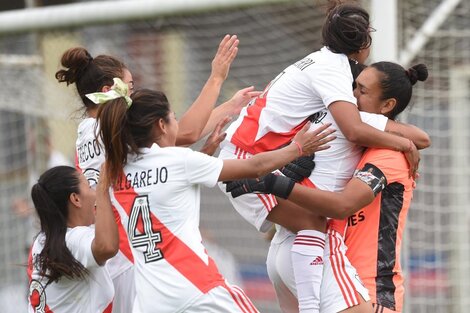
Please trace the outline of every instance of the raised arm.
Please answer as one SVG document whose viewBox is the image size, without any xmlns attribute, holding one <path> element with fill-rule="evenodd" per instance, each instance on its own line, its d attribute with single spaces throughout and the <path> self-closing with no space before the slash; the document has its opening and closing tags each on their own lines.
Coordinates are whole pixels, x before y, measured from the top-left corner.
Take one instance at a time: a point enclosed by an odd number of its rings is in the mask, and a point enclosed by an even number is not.
<svg viewBox="0 0 470 313">
<path fill-rule="evenodd" d="M 313 131 L 307 131 L 311 123 L 307 123 L 296 135 L 291 143 L 287 146 L 281 149 L 257 154 L 248 159 L 239 159 L 223 160 L 223 168 L 219 177 L 219 181 L 225 181 L 251 177 L 254 178 L 259 177 L 281 167 L 300 156 L 305 155 L 310 155 L 315 152 L 330 148 L 325 144 L 336 138 L 333 136 L 328 136 L 336 130 L 327 129 L 331 124 L 327 124 Z"/>
<path fill-rule="evenodd" d="M 101 170 L 101 177 L 96 190 L 96 203 L 95 226 L 95 236 L 91 247 L 93 255 L 97 263 L 101 265 L 103 264 L 117 253 L 119 249 L 119 236 L 116 221 L 112 210 L 112 206 L 109 193 L 109 185 L 106 178 L 106 173 L 104 173 L 104 165 Z"/>
<path fill-rule="evenodd" d="M 179 129 L 176 141 L 176 145 L 180 146 L 193 144 L 199 139 L 204 128 L 208 121 L 220 92 L 221 87 L 228 74 L 230 66 L 237 54 L 239 42 L 236 35 L 226 35 L 221 41 L 217 52 L 212 62 L 212 69 L 211 74 L 197 98 L 191 106 L 181 118 L 179 121 Z"/>
</svg>

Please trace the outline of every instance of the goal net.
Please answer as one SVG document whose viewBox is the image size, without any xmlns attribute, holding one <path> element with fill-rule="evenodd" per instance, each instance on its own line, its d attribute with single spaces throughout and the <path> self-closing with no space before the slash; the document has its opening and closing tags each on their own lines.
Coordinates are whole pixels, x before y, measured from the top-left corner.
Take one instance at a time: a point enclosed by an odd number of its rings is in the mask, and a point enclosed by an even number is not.
<svg viewBox="0 0 470 313">
<path fill-rule="evenodd" d="M 164 90 L 178 116 L 182 114 L 196 97 L 210 73 L 210 63 L 220 40 L 226 33 L 237 34 L 240 40 L 239 52 L 223 88 L 219 103 L 230 98 L 237 89 L 252 85 L 260 90 L 286 66 L 321 47 L 321 27 L 325 14 L 319 1 L 258 2 L 251 5 L 233 6 L 171 13 L 123 23 L 103 24 L 99 22 L 40 31 L 22 31 L 15 34 L 0 33 L 0 141 L 3 147 L 0 151 L 0 237 L 0 297 L 7 295 L 25 299 L 25 265 L 27 258 L 27 248 L 38 229 L 33 218 L 23 216 L 29 205 L 30 186 L 42 171 L 53 164 L 73 162 L 76 128 L 82 114 L 74 86 L 60 86 L 54 78 L 62 52 L 73 46 L 85 46 L 93 55 L 110 54 L 123 60 L 131 71 L 137 88 L 150 88 Z M 422 152 L 420 174 L 409 216 L 403 254 L 406 273 L 406 312 L 462 312 L 470 303 L 464 292 L 469 289 L 469 191 L 470 77 L 470 3 L 462 0 L 410 63 L 427 63 L 431 75 L 427 82 L 417 85 L 414 90 L 413 108 L 403 116 L 405 120 L 427 130 L 433 141 L 432 147 Z M 238 215 L 218 189 L 203 189 L 201 208 L 201 225 L 209 250 L 229 280 L 241 284 L 261 312 L 279 312 L 274 293 L 266 274 L 265 261 L 269 242 Z M 442 1 L 435 0 L 409 0 L 399 1 L 398 14 L 400 51 Z"/>
</svg>

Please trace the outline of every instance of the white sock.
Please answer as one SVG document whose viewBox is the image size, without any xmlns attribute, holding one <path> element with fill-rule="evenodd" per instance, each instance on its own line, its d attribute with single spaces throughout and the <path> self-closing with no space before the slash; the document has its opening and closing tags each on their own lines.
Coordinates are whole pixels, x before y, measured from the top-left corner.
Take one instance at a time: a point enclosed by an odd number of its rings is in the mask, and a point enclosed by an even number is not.
<svg viewBox="0 0 470 313">
<path fill-rule="evenodd" d="M 301 230 L 297 235 L 291 250 L 291 254 L 295 280 L 299 305 L 299 313 L 318 313 L 320 308 L 320 289 L 323 271 L 323 263 L 325 239 L 326 234 L 315 230 Z"/>
</svg>

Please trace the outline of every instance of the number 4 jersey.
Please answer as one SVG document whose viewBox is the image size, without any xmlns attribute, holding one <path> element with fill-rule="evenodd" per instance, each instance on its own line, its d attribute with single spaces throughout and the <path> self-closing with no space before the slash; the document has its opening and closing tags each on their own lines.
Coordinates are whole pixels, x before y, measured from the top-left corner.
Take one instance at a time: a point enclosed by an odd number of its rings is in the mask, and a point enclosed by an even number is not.
<svg viewBox="0 0 470 313">
<path fill-rule="evenodd" d="M 161 148 L 155 144 L 151 147 L 142 149 L 138 156 L 130 155 L 122 177 L 115 187 L 111 197 L 113 204 L 119 213 L 123 224 L 127 232 L 135 262 L 136 296 L 134 312 L 149 312 L 154 309 L 160 312 L 182 312 L 201 296 L 215 287 L 223 285 L 224 281 L 213 261 L 207 254 L 203 245 L 199 229 L 200 209 L 200 184 L 211 187 L 216 184 L 223 165 L 222 161 L 187 148 L 173 147 Z"/>
</svg>

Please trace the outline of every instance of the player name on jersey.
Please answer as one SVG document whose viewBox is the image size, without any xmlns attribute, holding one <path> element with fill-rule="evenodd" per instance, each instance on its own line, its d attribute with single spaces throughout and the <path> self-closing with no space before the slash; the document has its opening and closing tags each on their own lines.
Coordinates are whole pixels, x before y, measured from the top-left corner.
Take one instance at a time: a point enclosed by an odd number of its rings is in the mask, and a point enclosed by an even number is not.
<svg viewBox="0 0 470 313">
<path fill-rule="evenodd" d="M 165 166 L 161 168 L 156 168 L 137 172 L 129 173 L 125 176 L 125 181 L 124 179 L 120 179 L 117 186 L 115 187 L 115 191 L 124 190 L 146 187 L 152 185 L 156 185 L 160 183 L 165 184 L 168 179 L 168 170 Z"/>
<path fill-rule="evenodd" d="M 91 159 L 92 159 L 101 155 L 102 153 L 100 146 L 96 139 L 95 139 L 88 141 L 81 145 L 77 148 L 77 153 L 79 160 L 80 163 L 84 163 Z"/>
</svg>

